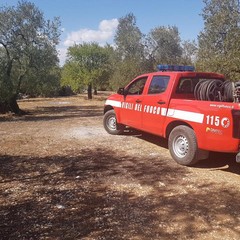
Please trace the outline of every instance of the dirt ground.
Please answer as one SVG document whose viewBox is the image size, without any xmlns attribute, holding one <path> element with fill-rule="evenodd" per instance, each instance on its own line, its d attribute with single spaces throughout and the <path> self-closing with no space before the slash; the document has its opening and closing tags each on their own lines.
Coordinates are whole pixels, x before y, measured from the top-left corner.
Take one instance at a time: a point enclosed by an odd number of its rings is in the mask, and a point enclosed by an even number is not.
<svg viewBox="0 0 240 240">
<path fill-rule="evenodd" d="M 8 115 L 0 115 L 0 240 L 21 239 L 52 239 L 57 240 L 64 239 L 82 239 L 86 240 L 101 239 L 129 239 L 133 240 L 144 239 L 223 239 L 227 240 L 240 239 L 240 166 L 235 161 L 234 155 L 211 153 L 209 159 L 200 162 L 194 167 L 184 167 L 179 165 L 172 160 L 169 154 L 166 141 L 157 137 L 135 131 L 131 131 L 119 136 L 112 136 L 106 133 L 102 125 L 103 107 L 106 96 L 100 95 L 92 100 L 86 100 L 84 96 L 80 95 L 75 97 L 43 99 L 39 98 L 20 100 L 19 104 L 22 109 L 28 111 L 28 115 L 20 117 Z"/>
</svg>

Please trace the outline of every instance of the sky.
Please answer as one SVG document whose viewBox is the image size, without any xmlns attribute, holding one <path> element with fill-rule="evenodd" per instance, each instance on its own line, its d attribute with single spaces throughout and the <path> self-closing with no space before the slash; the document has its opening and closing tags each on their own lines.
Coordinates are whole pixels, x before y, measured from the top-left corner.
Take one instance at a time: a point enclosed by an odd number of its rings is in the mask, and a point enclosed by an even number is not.
<svg viewBox="0 0 240 240">
<path fill-rule="evenodd" d="M 143 34 L 147 34 L 153 29 L 159 26 L 176 26 L 180 33 L 181 40 L 197 40 L 198 33 L 203 30 L 204 24 L 201 15 L 204 5 L 203 0 L 117 0 L 28 0 L 36 5 L 43 13 L 45 19 L 53 20 L 54 17 L 60 17 L 62 34 L 60 43 L 57 48 L 59 52 L 60 64 L 63 65 L 66 57 L 67 48 L 75 43 L 77 44 L 85 42 L 96 42 L 103 46 L 105 43 L 113 44 L 113 38 L 118 25 L 118 19 L 132 12 L 136 19 L 136 24 Z M 16 6 L 19 0 L 0 0 L 0 6 Z"/>
</svg>

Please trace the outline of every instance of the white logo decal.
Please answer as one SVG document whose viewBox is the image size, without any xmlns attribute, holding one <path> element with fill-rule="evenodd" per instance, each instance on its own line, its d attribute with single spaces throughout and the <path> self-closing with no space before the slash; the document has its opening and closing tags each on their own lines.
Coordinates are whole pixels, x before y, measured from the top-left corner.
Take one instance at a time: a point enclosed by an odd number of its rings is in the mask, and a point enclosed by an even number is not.
<svg viewBox="0 0 240 240">
<path fill-rule="evenodd" d="M 223 117 L 225 118 L 222 118 L 221 123 L 222 127 L 224 128 L 228 128 L 230 125 L 230 121 L 227 117 Z"/>
</svg>

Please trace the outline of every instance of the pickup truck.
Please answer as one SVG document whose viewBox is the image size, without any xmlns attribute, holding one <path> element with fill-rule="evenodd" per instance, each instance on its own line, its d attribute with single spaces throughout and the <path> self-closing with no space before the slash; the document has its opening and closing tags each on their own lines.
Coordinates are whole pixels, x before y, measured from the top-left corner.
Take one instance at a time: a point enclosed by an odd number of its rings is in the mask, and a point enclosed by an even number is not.
<svg viewBox="0 0 240 240">
<path fill-rule="evenodd" d="M 190 166 L 195 164 L 199 160 L 208 158 L 209 151 L 236 153 L 236 161 L 240 163 L 240 155 L 239 151 L 240 147 L 240 84 L 227 81 L 222 74 L 203 72 L 195 72 L 193 66 L 158 65 L 158 71 L 141 75 L 132 80 L 126 87 L 120 88 L 116 94 L 109 96 L 105 103 L 104 110 L 103 124 L 106 131 L 110 134 L 114 135 L 123 133 L 125 128 L 129 127 L 153 134 L 168 139 L 168 147 L 171 155 L 174 160 L 181 165 Z"/>
</svg>

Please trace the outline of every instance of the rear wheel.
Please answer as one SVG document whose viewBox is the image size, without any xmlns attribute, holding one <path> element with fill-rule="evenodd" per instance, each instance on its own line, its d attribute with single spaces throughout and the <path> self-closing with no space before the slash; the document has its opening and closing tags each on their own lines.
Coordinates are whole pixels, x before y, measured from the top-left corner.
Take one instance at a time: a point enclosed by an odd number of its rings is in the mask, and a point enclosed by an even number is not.
<svg viewBox="0 0 240 240">
<path fill-rule="evenodd" d="M 198 149 L 196 137 L 195 133 L 193 129 L 187 126 L 182 125 L 174 128 L 170 133 L 168 142 L 170 153 L 173 159 L 178 163 L 182 165 L 189 166 L 194 165 L 198 160 Z"/>
<path fill-rule="evenodd" d="M 122 133 L 124 128 L 123 125 L 117 123 L 115 111 L 114 110 L 110 110 L 106 112 L 103 119 L 103 124 L 105 129 L 108 133 L 113 135 L 117 135 Z"/>
</svg>

